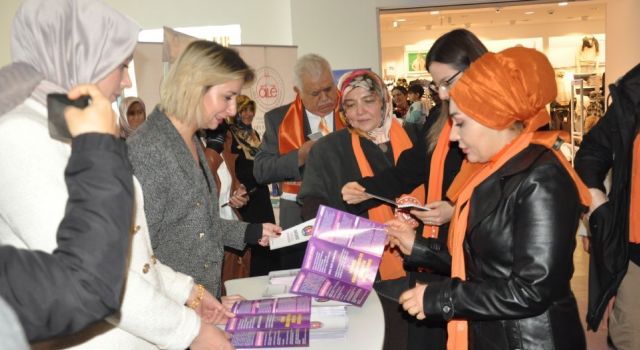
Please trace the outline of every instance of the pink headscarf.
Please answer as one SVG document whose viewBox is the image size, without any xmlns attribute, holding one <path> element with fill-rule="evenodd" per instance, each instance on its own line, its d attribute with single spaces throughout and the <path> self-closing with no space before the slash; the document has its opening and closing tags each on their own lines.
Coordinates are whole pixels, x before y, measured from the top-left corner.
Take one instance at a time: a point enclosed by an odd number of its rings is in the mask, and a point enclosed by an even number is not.
<svg viewBox="0 0 640 350">
<path fill-rule="evenodd" d="M 377 144 L 383 143 L 389 141 L 389 132 L 393 118 L 394 120 L 393 107 L 391 101 L 391 97 L 384 81 L 376 73 L 366 70 L 355 70 L 346 73 L 339 79 L 338 88 L 342 97 L 340 102 L 344 105 L 345 96 L 355 88 L 360 87 L 376 93 L 382 99 L 382 122 L 379 127 L 369 132 L 365 133 L 359 130 L 355 130 L 357 133 L 370 139 Z M 350 125 L 349 130 L 354 130 Z M 344 111 L 344 106 L 341 107 Z"/>
</svg>

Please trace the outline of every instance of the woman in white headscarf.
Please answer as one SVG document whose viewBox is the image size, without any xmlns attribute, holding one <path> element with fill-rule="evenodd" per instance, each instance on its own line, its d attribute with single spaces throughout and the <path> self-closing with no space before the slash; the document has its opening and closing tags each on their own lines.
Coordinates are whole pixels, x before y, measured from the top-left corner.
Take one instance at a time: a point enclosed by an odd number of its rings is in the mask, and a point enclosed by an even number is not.
<svg viewBox="0 0 640 350">
<path fill-rule="evenodd" d="M 0 71 L 2 94 L 0 101 L 0 183 L 3 192 L 0 198 L 0 243 L 13 245 L 22 248 L 51 252 L 57 248 L 56 231 L 64 214 L 68 193 L 63 174 L 71 151 L 69 142 L 51 139 L 47 127 L 46 94 L 53 92 L 66 92 L 77 84 L 94 83 L 102 94 L 113 102 L 123 89 L 131 85 L 127 68 L 137 41 L 139 26 L 127 17 L 96 0 L 25 0 L 17 11 L 12 28 L 12 53 L 14 63 Z M 224 317 L 221 305 L 199 285 L 195 285 L 192 278 L 174 271 L 159 262 L 153 254 L 144 215 L 142 194 L 138 183 L 134 180 L 136 207 L 131 239 L 132 243 L 129 269 L 120 312 L 117 316 L 107 318 L 110 325 L 103 322 L 81 332 L 73 338 L 62 339 L 55 347 L 77 345 L 84 349 L 137 349 L 232 348 L 222 331 L 208 323 Z M 99 294 L 101 285 L 90 286 Z"/>
<path fill-rule="evenodd" d="M 140 98 L 131 96 L 123 99 L 119 106 L 119 116 L 120 136 L 125 139 L 129 137 L 140 125 L 146 121 L 147 117 L 145 104 Z"/>
</svg>

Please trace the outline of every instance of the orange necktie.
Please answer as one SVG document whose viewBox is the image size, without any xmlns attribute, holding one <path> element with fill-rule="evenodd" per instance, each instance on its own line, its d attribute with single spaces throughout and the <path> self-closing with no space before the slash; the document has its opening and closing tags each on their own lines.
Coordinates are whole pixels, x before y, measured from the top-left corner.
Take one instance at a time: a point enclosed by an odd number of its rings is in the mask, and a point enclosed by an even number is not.
<svg viewBox="0 0 640 350">
<path fill-rule="evenodd" d="M 325 118 L 327 117 L 321 117 L 320 123 L 319 123 L 318 127 L 320 132 L 322 132 L 323 136 L 325 136 L 330 133 L 330 129 L 329 129 Z"/>
</svg>

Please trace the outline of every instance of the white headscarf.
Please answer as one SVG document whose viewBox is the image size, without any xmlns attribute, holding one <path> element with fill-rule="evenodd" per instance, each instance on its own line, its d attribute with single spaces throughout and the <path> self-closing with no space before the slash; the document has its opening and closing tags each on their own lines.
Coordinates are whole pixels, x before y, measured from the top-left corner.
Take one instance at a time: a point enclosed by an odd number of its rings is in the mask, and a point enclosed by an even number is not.
<svg viewBox="0 0 640 350">
<path fill-rule="evenodd" d="M 97 83 L 121 64 L 133 53 L 140 28 L 134 21 L 98 0 L 25 0 L 19 8 L 13 20 L 11 42 L 13 63 L 0 71 L 0 83 L 4 96 L 0 103 L 0 116 L 12 109 L 30 95 L 44 104 L 47 92 L 64 92 L 76 85 L 84 83 Z"/>
</svg>

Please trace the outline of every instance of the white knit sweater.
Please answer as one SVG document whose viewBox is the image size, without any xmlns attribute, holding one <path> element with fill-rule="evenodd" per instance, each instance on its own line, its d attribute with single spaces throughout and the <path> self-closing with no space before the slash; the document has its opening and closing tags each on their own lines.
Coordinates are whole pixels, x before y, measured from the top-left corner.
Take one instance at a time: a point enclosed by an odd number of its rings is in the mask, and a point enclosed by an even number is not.
<svg viewBox="0 0 640 350">
<path fill-rule="evenodd" d="M 51 252 L 57 247 L 56 231 L 63 216 L 68 195 L 63 173 L 70 155 L 70 146 L 49 137 L 47 125 L 46 108 L 34 100 L 28 98 L 24 103 L 0 118 L 0 189 L 0 244 L 10 244 L 18 247 Z M 185 349 L 199 333 L 200 320 L 194 311 L 184 306 L 193 285 L 193 279 L 162 264 L 154 258 L 145 218 L 143 198 L 140 185 L 134 177 L 136 207 L 128 274 L 120 314 L 107 318 L 108 324 L 102 322 L 76 335 L 37 346 L 43 348 L 77 345 L 74 349 Z"/>
</svg>

